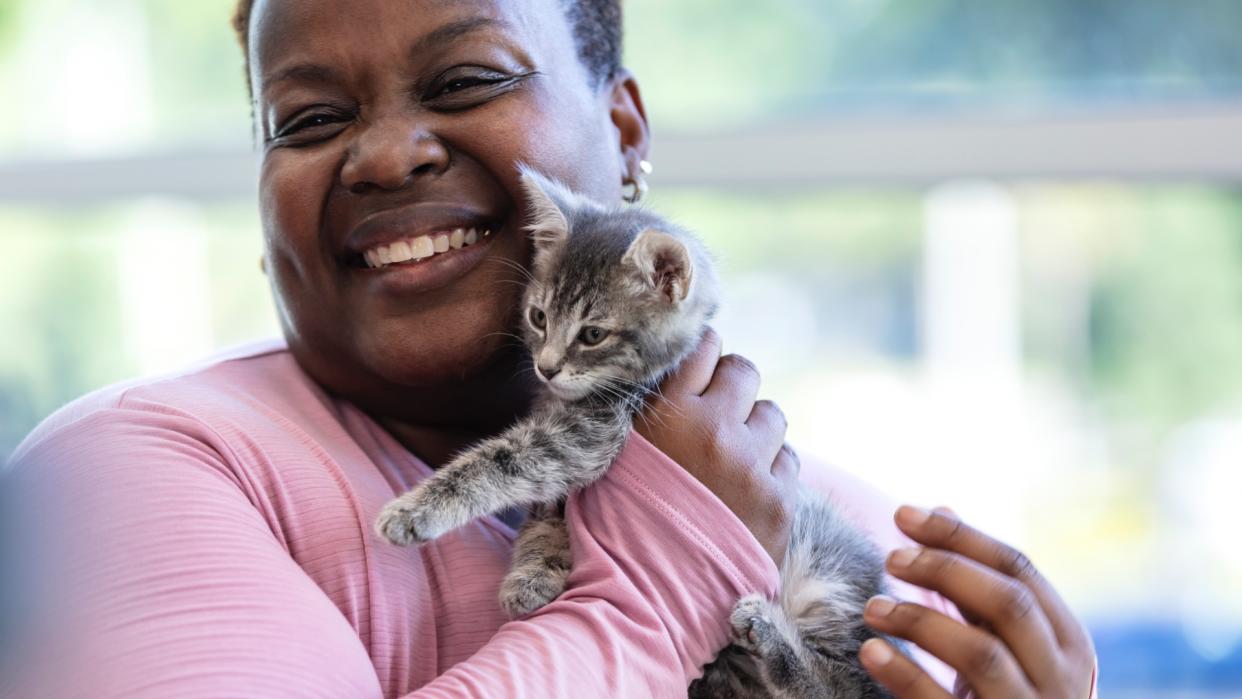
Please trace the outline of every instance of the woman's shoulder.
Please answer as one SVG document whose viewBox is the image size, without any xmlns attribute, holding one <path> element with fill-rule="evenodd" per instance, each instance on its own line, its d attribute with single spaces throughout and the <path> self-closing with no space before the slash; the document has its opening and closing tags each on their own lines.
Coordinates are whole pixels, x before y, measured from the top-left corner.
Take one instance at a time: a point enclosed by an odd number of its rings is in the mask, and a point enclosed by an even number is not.
<svg viewBox="0 0 1242 699">
<path fill-rule="evenodd" d="M 17 462 L 33 449 L 59 441 L 71 441 L 87 425 L 106 425 L 113 430 L 140 430 L 157 423 L 197 424 L 206 427 L 224 422 L 246 421 L 261 413 L 284 413 L 289 404 L 307 400 L 324 401 L 323 394 L 298 366 L 282 340 L 272 339 L 226 349 L 174 372 L 128 380 L 96 390 L 62 407 L 46 418 L 25 438 L 12 455 L 12 461 Z"/>
</svg>

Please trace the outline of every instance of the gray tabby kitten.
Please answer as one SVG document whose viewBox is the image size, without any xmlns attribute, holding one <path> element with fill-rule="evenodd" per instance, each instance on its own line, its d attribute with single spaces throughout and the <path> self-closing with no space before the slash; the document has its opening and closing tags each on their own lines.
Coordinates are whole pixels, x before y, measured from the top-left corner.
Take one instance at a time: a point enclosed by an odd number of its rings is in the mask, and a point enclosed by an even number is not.
<svg viewBox="0 0 1242 699">
<path fill-rule="evenodd" d="M 717 285 L 708 251 L 694 236 L 642 208 L 605 208 L 524 167 L 521 176 L 533 214 L 529 229 L 534 243 L 533 267 L 524 298 L 523 338 L 544 386 L 530 415 L 502 433 L 467 450 L 414 489 L 387 504 L 377 519 L 377 532 L 397 544 L 425 543 L 474 519 L 517 506 L 537 506 L 518 533 L 511 569 L 501 586 L 500 603 L 511 616 L 522 616 L 548 603 L 562 592 L 573 561 L 560 506 L 569 491 L 597 481 L 619 453 L 646 395 L 697 345 L 707 322 L 717 308 Z M 782 587 L 778 603 L 754 594 L 741 598 L 730 614 L 734 640 L 690 687 L 690 697 L 870 698 L 888 696 L 860 667 L 857 656 L 861 643 L 875 634 L 862 623 L 862 606 L 883 588 L 880 552 L 835 513 L 821 496 L 801 489 L 791 539 L 781 571 Z"/>
</svg>

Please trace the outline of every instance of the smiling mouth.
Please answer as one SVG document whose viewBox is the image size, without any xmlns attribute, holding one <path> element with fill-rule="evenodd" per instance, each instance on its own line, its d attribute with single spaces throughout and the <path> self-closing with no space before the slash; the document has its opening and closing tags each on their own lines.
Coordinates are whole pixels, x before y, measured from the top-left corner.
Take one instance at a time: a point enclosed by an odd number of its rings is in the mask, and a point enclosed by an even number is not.
<svg viewBox="0 0 1242 699">
<path fill-rule="evenodd" d="M 404 238 L 391 243 L 376 245 L 350 258 L 349 265 L 356 268 L 377 269 L 397 265 L 410 265 L 426 261 L 434 257 L 478 244 L 492 235 L 492 226 L 483 227 L 456 228 L 425 235 Z"/>
</svg>

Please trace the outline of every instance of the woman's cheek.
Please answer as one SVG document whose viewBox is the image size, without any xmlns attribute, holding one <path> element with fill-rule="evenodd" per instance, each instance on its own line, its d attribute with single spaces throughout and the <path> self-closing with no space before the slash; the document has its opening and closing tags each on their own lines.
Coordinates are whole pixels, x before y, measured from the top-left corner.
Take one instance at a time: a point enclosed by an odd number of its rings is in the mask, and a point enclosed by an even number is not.
<svg viewBox="0 0 1242 699">
<path fill-rule="evenodd" d="M 475 159 L 502 181 L 515 201 L 523 201 L 515 163 L 523 162 L 552 175 L 580 191 L 593 192 L 601 163 L 606 163 L 609 133 L 593 120 L 594 112 L 567 96 L 557 94 L 543 86 L 536 85 L 519 93 L 508 95 L 464 117 L 458 117 L 456 123 L 445 123 L 441 132 L 446 141 Z"/>
<path fill-rule="evenodd" d="M 267 154 L 261 164 L 259 186 L 263 229 L 270 263 L 302 270 L 309 259 L 299 261 L 304 256 L 317 256 L 321 248 L 320 233 L 323 227 L 320 218 L 324 208 L 323 203 L 333 188 L 337 158 L 328 148 L 310 150 L 277 149 Z"/>
</svg>

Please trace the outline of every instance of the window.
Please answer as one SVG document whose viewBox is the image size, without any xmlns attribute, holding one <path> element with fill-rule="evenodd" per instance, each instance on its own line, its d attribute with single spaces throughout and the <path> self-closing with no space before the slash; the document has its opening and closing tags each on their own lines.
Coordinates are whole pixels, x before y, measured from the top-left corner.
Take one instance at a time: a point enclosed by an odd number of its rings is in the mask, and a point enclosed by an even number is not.
<svg viewBox="0 0 1242 699">
<path fill-rule="evenodd" d="M 750 355 L 765 370 L 766 390 L 791 416 L 791 440 L 800 450 L 837 463 L 904 499 L 931 505 L 945 503 L 1032 554 L 1092 629 L 1101 658 L 1101 687 L 1109 696 L 1226 695 L 1242 687 L 1242 555 L 1231 535 L 1242 530 L 1242 475 L 1242 128 L 1242 5 L 1233 0 L 1023 0 L 1001 3 L 984 0 L 627 0 L 627 62 L 639 77 L 655 128 L 653 204 L 702 233 L 723 258 L 728 304 L 718 323 L 731 350 Z M 0 264 L 0 359 L 0 455 L 63 402 L 117 379 L 175 367 L 220 346 L 277 333 L 269 292 L 257 266 L 260 244 L 245 86 L 228 22 L 231 1 L 17 1 L 0 4 L 0 88 L 23 99 L 0 113 Z"/>
</svg>

